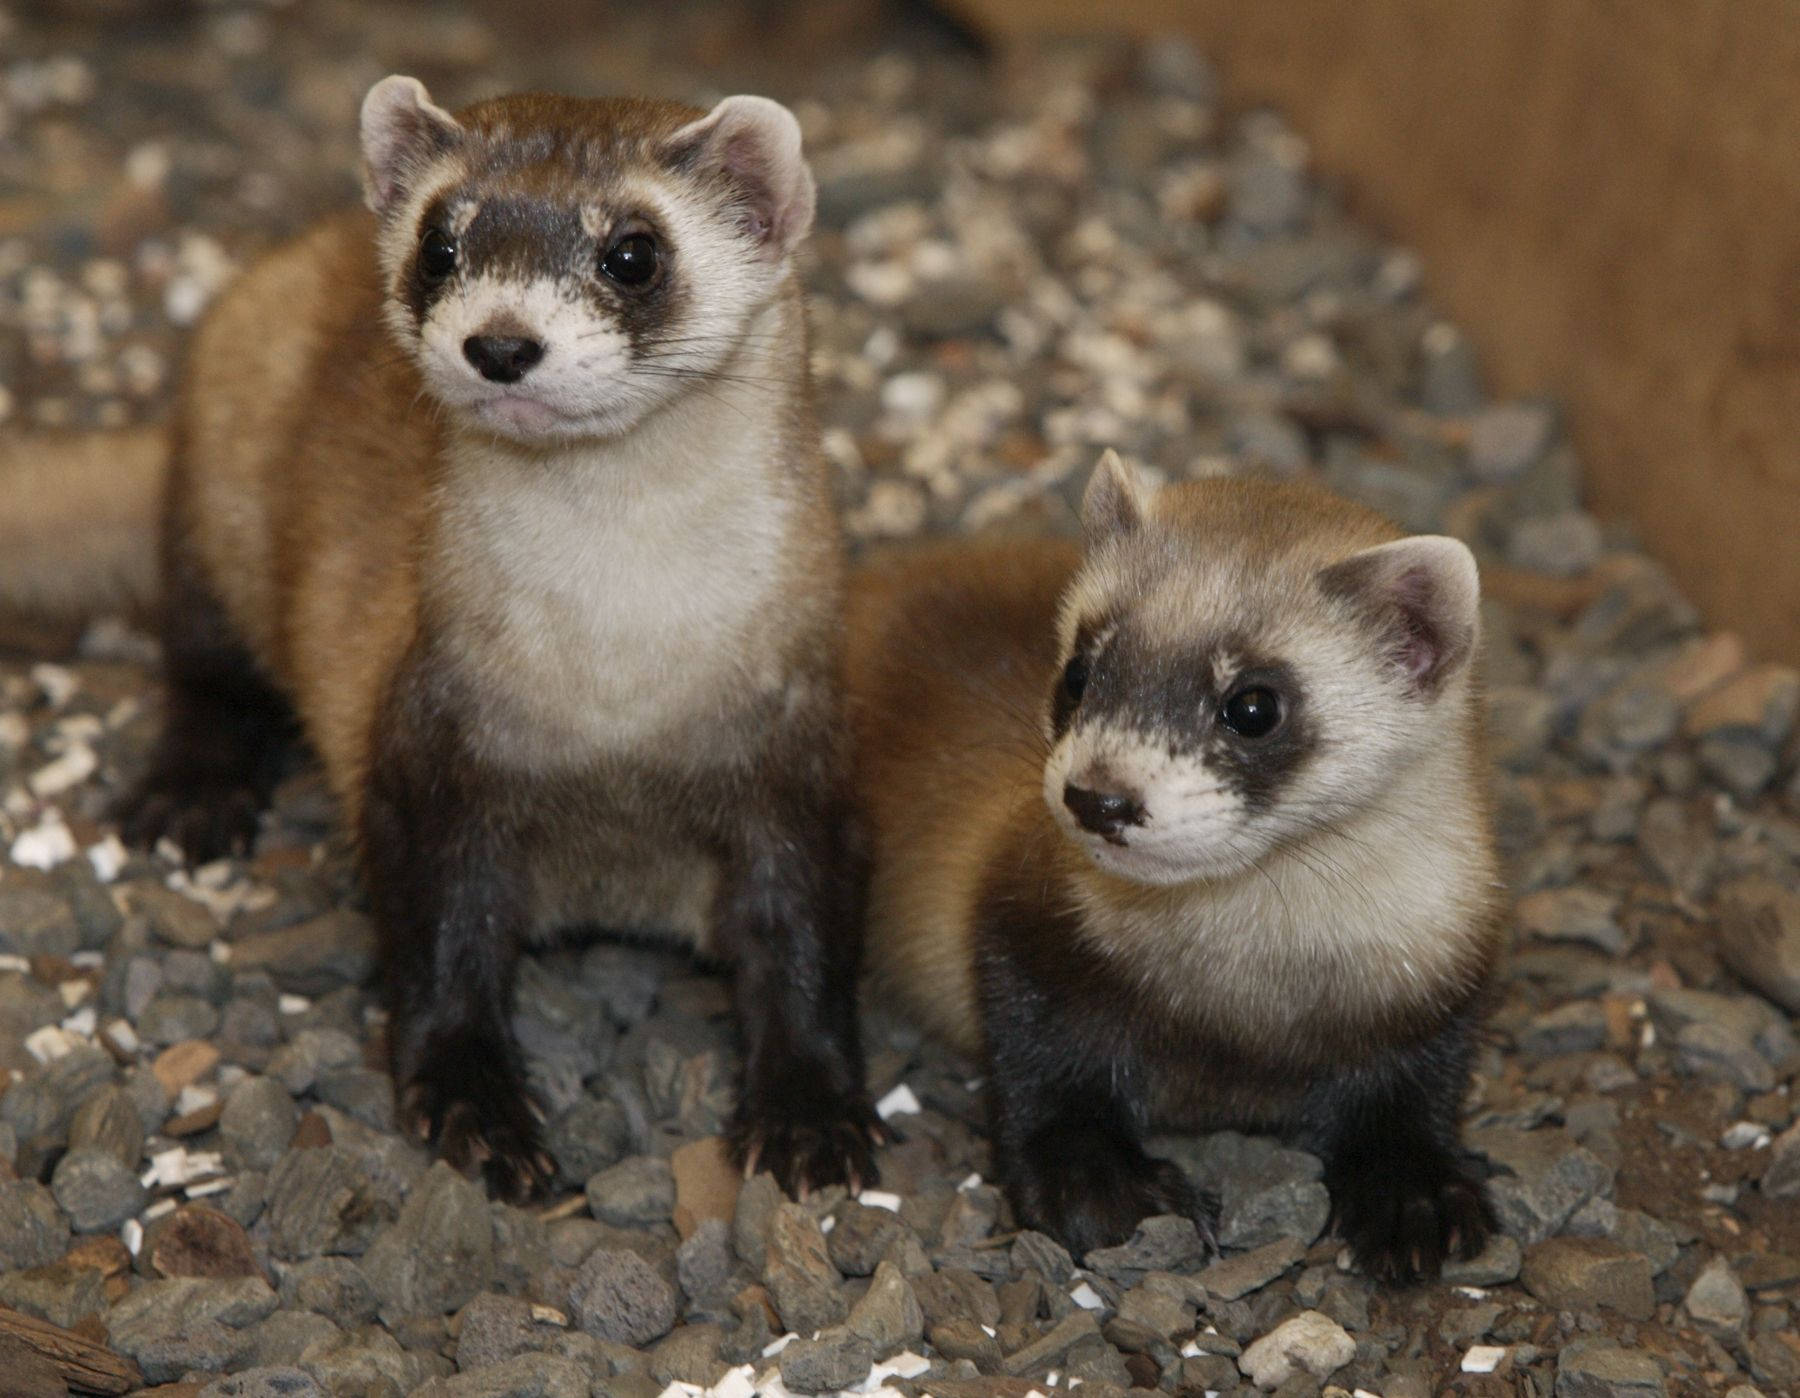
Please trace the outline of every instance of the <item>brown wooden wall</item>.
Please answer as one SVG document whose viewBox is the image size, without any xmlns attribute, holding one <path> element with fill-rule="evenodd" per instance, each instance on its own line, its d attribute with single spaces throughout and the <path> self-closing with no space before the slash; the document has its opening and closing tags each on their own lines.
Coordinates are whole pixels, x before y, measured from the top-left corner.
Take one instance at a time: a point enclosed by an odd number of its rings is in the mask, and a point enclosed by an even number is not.
<svg viewBox="0 0 1800 1398">
<path fill-rule="evenodd" d="M 1311 139 L 1319 166 L 1343 178 L 1362 212 L 1425 255 L 1431 292 L 1474 339 L 1500 393 L 1552 393 L 1565 402 L 1600 514 L 1630 519 L 1717 625 L 1739 630 L 1764 654 L 1800 661 L 1800 5 L 1788 0 L 1105 0 L 957 0 L 964 12 L 999 31 L 1184 30 L 1220 65 L 1233 103 L 1272 102 Z"/>
</svg>

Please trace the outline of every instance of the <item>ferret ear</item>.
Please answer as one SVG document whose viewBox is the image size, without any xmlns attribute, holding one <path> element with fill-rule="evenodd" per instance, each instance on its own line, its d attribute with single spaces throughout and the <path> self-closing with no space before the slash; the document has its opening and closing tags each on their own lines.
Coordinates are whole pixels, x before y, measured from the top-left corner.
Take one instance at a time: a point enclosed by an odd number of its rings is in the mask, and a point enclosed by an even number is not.
<svg viewBox="0 0 1800 1398">
<path fill-rule="evenodd" d="M 1109 448 L 1101 455 L 1085 490 L 1082 507 L 1082 525 L 1087 544 L 1091 547 L 1113 537 L 1131 534 L 1142 526 L 1154 489 L 1135 468 L 1126 463 L 1115 450 Z"/>
<path fill-rule="evenodd" d="M 816 185 L 802 152 L 801 130 L 795 116 L 782 104 L 761 96 L 740 95 L 724 98 L 705 116 L 683 126 L 670 137 L 667 148 L 673 161 L 685 169 L 722 175 L 735 192 L 743 227 L 775 257 L 785 256 L 799 244 L 812 227 L 816 203 Z"/>
<path fill-rule="evenodd" d="M 376 83 L 366 95 L 361 108 L 360 126 L 363 157 L 363 180 L 366 205 L 378 214 L 390 211 L 406 187 L 407 181 L 420 167 L 455 144 L 463 130 L 452 115 L 433 104 L 425 87 L 415 78 L 393 74 Z"/>
<path fill-rule="evenodd" d="M 1320 571 L 1319 581 L 1326 594 L 1347 601 L 1378 631 L 1390 660 L 1419 698 L 1433 698 L 1451 677 L 1468 664 L 1474 654 L 1479 625 L 1479 581 L 1476 563 L 1468 548 L 1458 540 L 1442 536 L 1417 536 L 1366 549 Z"/>
</svg>

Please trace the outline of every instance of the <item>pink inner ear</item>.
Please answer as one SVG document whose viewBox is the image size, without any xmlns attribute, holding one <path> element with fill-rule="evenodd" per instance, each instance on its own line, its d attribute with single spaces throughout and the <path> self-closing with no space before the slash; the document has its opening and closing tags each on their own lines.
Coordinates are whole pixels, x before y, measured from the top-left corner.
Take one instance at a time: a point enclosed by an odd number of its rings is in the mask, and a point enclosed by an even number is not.
<svg viewBox="0 0 1800 1398">
<path fill-rule="evenodd" d="M 725 143 L 723 170 L 744 193 L 743 219 L 746 230 L 761 241 L 770 237 L 774 220 L 774 193 L 770 186 L 769 171 L 755 134 L 745 132 L 734 136 Z"/>
<path fill-rule="evenodd" d="M 1409 679 L 1426 686 L 1444 659 L 1444 640 L 1434 614 L 1432 576 L 1425 569 L 1413 568 L 1405 571 L 1392 581 L 1392 597 L 1399 616 L 1399 633 L 1393 653 Z"/>
</svg>

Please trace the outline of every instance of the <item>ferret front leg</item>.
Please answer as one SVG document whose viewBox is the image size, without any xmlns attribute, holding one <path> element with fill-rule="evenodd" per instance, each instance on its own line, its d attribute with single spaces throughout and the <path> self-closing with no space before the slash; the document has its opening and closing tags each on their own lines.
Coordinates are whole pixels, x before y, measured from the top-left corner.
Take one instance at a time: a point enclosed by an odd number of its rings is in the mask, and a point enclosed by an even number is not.
<svg viewBox="0 0 1800 1398">
<path fill-rule="evenodd" d="M 466 1173 L 481 1172 L 497 1195 L 519 1201 L 541 1190 L 555 1169 L 540 1143 L 539 1112 L 526 1086 L 522 1056 L 510 1026 L 514 971 L 529 926 L 522 841 L 491 792 L 485 792 L 426 725 L 389 730 L 371 771 L 363 818 L 364 863 L 377 929 L 379 982 L 389 1014 L 387 1035 L 401 1127 L 430 1142 L 445 1160 Z"/>
<path fill-rule="evenodd" d="M 1495 1223 L 1484 1189 L 1460 1154 L 1457 1123 L 1469 1076 L 1474 1018 L 1466 1010 L 1429 1039 L 1393 1050 L 1326 1079 L 1311 1091 L 1304 1107 L 1305 1143 L 1323 1157 L 1335 1224 L 1360 1268 L 1389 1284 L 1405 1284 L 1437 1276 L 1445 1259 L 1479 1253 Z"/>
<path fill-rule="evenodd" d="M 1193 1219 L 1209 1247 L 1215 1244 L 1216 1201 L 1195 1188 L 1175 1163 L 1149 1155 L 1141 1144 L 1142 1111 L 1131 1086 L 1132 1068 L 1093 1051 L 1057 1012 L 1047 996 L 996 958 L 987 958 L 982 971 L 983 1026 L 988 1058 L 987 1094 L 996 1165 L 1020 1224 L 1057 1237 L 1078 1260 L 1092 1249 L 1127 1241 L 1142 1218 L 1173 1213 Z"/>
<path fill-rule="evenodd" d="M 842 1181 L 855 1190 L 877 1179 L 871 1144 L 884 1136 L 867 1098 L 857 1020 L 863 875 L 847 812 L 796 802 L 787 818 L 762 816 L 726 858 L 715 923 L 717 948 L 730 966 L 743 1061 L 739 1106 L 729 1130 L 731 1154 L 745 1170 L 767 1169 L 790 1194 Z"/>
</svg>

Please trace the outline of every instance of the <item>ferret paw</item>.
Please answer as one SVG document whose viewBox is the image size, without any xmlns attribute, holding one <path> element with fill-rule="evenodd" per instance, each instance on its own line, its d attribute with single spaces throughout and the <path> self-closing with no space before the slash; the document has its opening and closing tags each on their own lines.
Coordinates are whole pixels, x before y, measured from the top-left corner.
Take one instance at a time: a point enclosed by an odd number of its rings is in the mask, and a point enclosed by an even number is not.
<svg viewBox="0 0 1800 1398">
<path fill-rule="evenodd" d="M 397 1113 L 401 1129 L 432 1145 L 437 1154 L 454 1168 L 469 1176 L 481 1174 L 494 1197 L 518 1204 L 543 1192 L 555 1175 L 555 1163 L 540 1143 L 538 1123 L 541 1115 L 525 1086 L 493 1071 L 462 1073 L 447 1065 L 445 1069 L 426 1069 L 400 1090 Z"/>
<path fill-rule="evenodd" d="M 222 857 L 246 853 L 253 847 L 264 802 L 260 792 L 247 784 L 154 774 L 115 804 L 112 813 L 127 844 L 150 849 L 165 837 L 179 846 L 190 863 L 201 864 Z"/>
<path fill-rule="evenodd" d="M 771 1173 L 783 1191 L 796 1198 L 804 1198 L 811 1190 L 842 1183 L 854 1194 L 879 1181 L 873 1152 L 876 1145 L 887 1142 L 890 1133 L 865 1100 L 835 1096 L 806 1097 L 785 1093 L 780 1101 L 742 1102 L 728 1130 L 729 1157 L 747 1176 L 762 1170 Z"/>
<path fill-rule="evenodd" d="M 1408 1169 L 1359 1171 L 1330 1183 L 1336 1230 L 1348 1245 L 1356 1266 L 1384 1285 L 1404 1286 L 1437 1278 L 1446 1259 L 1472 1257 L 1481 1251 L 1495 1225 L 1483 1186 L 1455 1162 L 1449 1159 Z"/>
<path fill-rule="evenodd" d="M 1009 1173 L 1014 1210 L 1022 1224 L 1058 1239 L 1078 1260 L 1092 1250 L 1129 1241 L 1143 1218 L 1173 1214 L 1193 1220 L 1207 1249 L 1216 1252 L 1217 1200 L 1195 1188 L 1175 1163 L 1146 1155 L 1132 1143 L 1090 1143 L 1035 1153 L 1035 1159 L 1016 1165 Z"/>
</svg>

